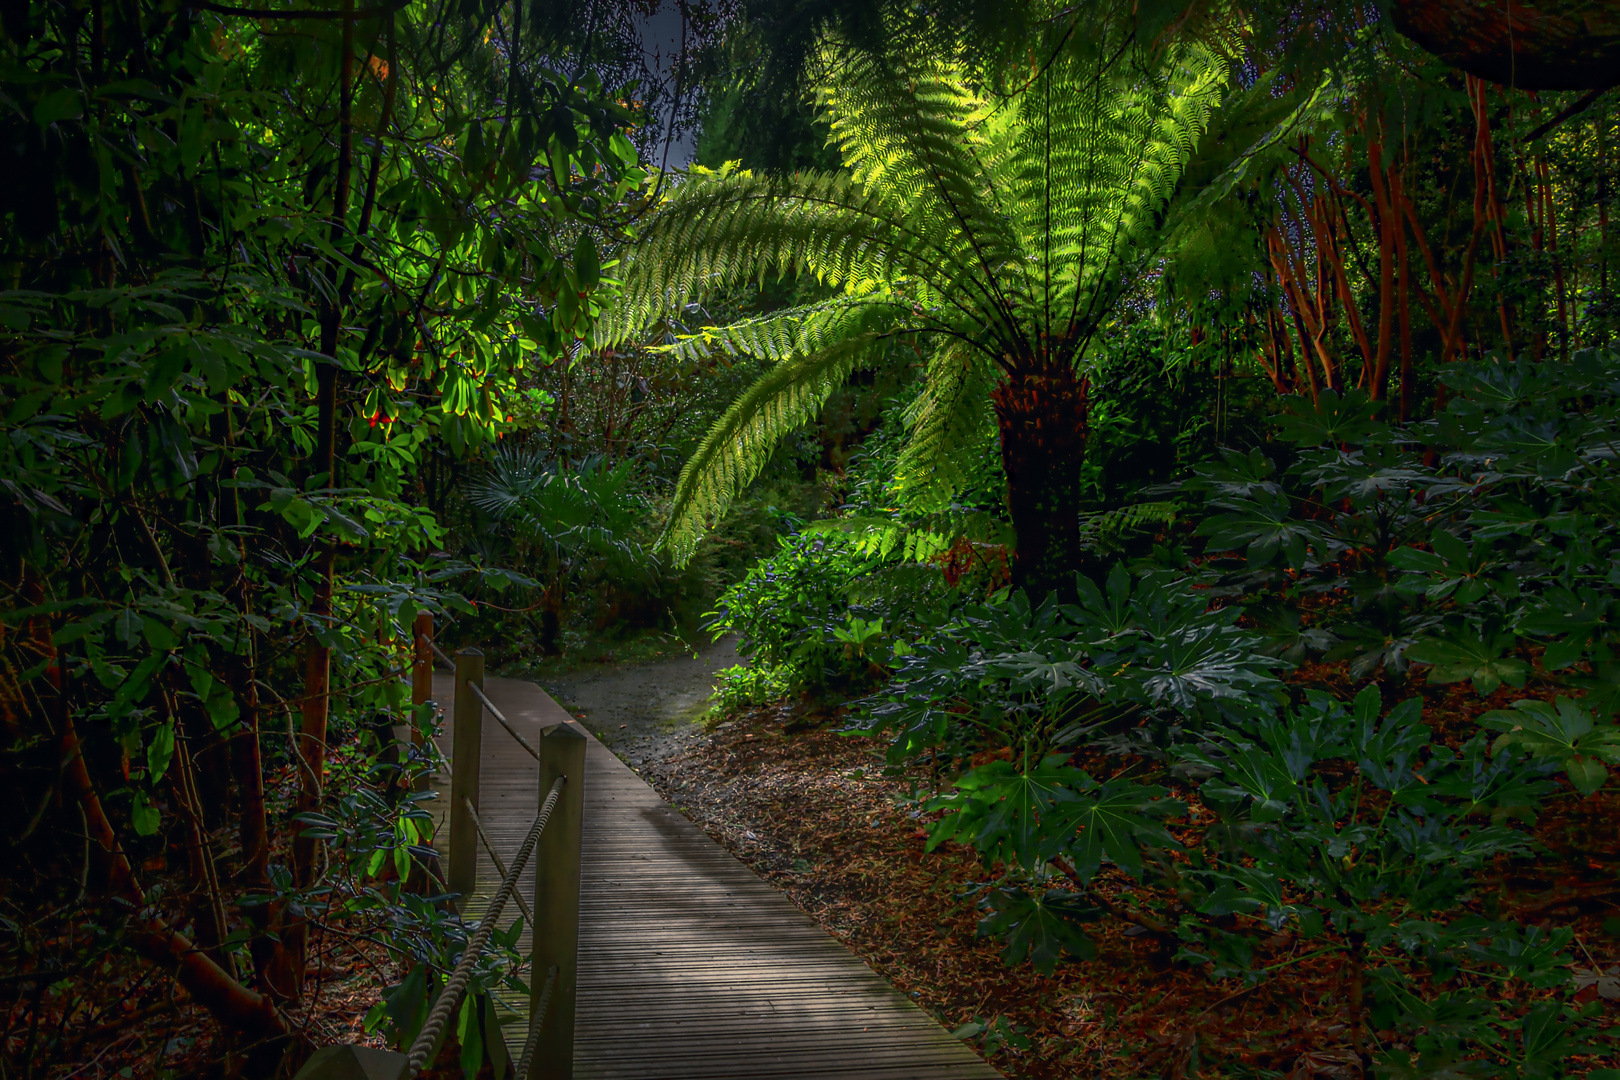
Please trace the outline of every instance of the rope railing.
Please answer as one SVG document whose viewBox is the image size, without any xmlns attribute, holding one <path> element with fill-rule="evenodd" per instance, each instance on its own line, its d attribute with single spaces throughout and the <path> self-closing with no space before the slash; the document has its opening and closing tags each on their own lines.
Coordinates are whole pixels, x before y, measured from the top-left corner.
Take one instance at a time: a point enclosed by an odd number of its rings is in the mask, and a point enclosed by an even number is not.
<svg viewBox="0 0 1620 1080">
<path fill-rule="evenodd" d="M 536 760 L 540 760 L 540 754 L 511 723 L 493 703 L 481 687 L 475 683 L 469 683 L 468 687 L 475 696 L 480 700 L 484 707 L 519 744 Z"/>
<path fill-rule="evenodd" d="M 480 684 L 469 683 L 469 689 L 480 700 L 484 707 L 519 744 L 527 752 L 538 761 L 541 755 L 506 717 L 487 695 Z M 438 659 L 454 671 L 456 665 L 454 659 L 441 648 L 433 638 L 423 635 L 423 639 Z"/>
<path fill-rule="evenodd" d="M 515 891 L 517 880 L 542 834 L 567 780 L 567 776 L 559 776 L 553 783 L 542 807 L 489 906 L 480 919 L 479 927 L 447 981 L 409 1051 L 407 1076 L 413 1080 L 434 1057 L 450 1016 L 460 1007 L 469 983 L 473 968 L 486 947 L 502 910 Z M 526 1073 L 519 1071 L 518 1076 L 526 1079 Z M 526 1047 L 525 1060 L 530 1055 Z"/>
<path fill-rule="evenodd" d="M 541 995 L 531 1015 L 531 1021 L 527 1037 L 514 1074 L 517 1080 L 528 1080 L 532 1061 L 540 1040 L 540 1036 L 559 974 L 559 968 L 553 965 L 549 970 Z"/>
<path fill-rule="evenodd" d="M 413 624 L 414 657 L 410 698 L 416 707 L 434 701 L 435 666 L 442 662 L 454 675 L 454 693 L 440 714 L 450 727 L 439 737 L 413 726 L 412 739 L 418 743 L 450 737 L 441 754 L 423 746 L 416 749 L 433 760 L 439 783 L 449 787 L 447 811 L 433 842 L 446 855 L 446 899 L 471 918 L 468 904 L 486 891 L 479 884 L 493 869 L 500 883 L 407 1052 L 390 1054 L 401 1080 L 416 1080 L 437 1056 L 447 1029 L 469 996 L 472 974 L 490 946 L 503 912 L 515 896 L 530 933 L 518 971 L 526 971 L 539 995 L 531 998 L 530 1023 L 514 1080 L 552 1080 L 572 1074 L 577 991 L 581 848 L 587 738 L 574 723 L 555 723 L 541 729 L 531 714 L 510 720 L 484 687 L 484 655 L 476 648 L 460 648 L 452 654 L 435 642 L 432 615 L 419 612 Z M 478 812 L 484 757 L 482 732 L 487 711 L 537 763 L 540 809 L 510 866 L 504 861 Z M 336 1072 L 325 1072 L 318 1053 L 296 1079 L 356 1080 L 373 1074 L 360 1060 L 358 1047 L 346 1047 L 346 1064 Z M 527 867 L 533 872 L 532 896 L 527 903 L 516 886 Z M 508 753 L 489 759 L 505 781 L 514 763 Z M 495 1008 L 510 1009 L 504 998 L 495 998 Z M 518 725 L 533 724 L 527 738 Z"/>
<path fill-rule="evenodd" d="M 507 866 L 487 834 L 480 818 L 470 799 L 464 798 L 463 803 L 471 817 L 482 845 L 495 866 L 496 870 L 504 879 L 508 873 Z M 524 918 L 532 929 L 534 923 L 533 914 L 521 893 L 514 893 L 514 897 Z"/>
</svg>

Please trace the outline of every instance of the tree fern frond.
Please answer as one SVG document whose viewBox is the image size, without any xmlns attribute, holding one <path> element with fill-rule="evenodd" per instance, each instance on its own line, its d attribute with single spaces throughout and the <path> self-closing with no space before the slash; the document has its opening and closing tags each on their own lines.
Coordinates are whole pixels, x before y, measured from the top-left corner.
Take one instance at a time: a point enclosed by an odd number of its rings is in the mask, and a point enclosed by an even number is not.
<svg viewBox="0 0 1620 1080">
<path fill-rule="evenodd" d="M 855 515 L 812 522 L 803 529 L 804 533 L 838 535 L 849 538 L 858 554 L 888 558 L 897 553 L 903 562 L 925 562 L 949 547 L 950 537 L 933 529 L 909 524 L 897 518 L 866 515 Z"/>
<path fill-rule="evenodd" d="M 803 174 L 782 180 L 724 171 L 698 172 L 677 187 L 643 229 L 624 270 L 619 298 L 598 323 L 598 344 L 615 344 L 632 336 L 665 312 L 676 311 L 708 292 L 781 272 L 809 273 L 824 282 L 864 293 L 909 281 L 911 290 L 933 297 L 953 297 L 964 316 L 975 312 L 963 298 L 985 293 L 978 268 L 960 256 L 949 229 L 936 220 L 891 218 L 883 212 L 881 196 L 857 186 L 847 175 Z"/>
<path fill-rule="evenodd" d="M 686 562 L 700 539 L 705 525 L 759 474 L 779 440 L 815 416 L 833 390 L 844 382 L 854 370 L 877 359 L 888 341 L 894 320 L 891 312 L 869 306 L 861 312 L 864 324 L 817 352 L 796 355 L 770 369 L 739 397 L 708 433 L 683 468 L 660 543 L 678 563 Z"/>
<path fill-rule="evenodd" d="M 773 364 L 711 430 L 682 473 L 663 543 L 680 558 L 690 554 L 705 522 L 753 479 L 782 435 L 812 417 L 835 386 L 897 334 L 913 334 L 930 349 L 923 390 L 905 416 L 909 435 L 897 466 L 896 491 L 912 509 L 941 513 L 973 474 L 995 428 L 989 396 L 1005 373 L 1014 378 L 1042 365 L 1079 363 L 1087 343 L 1164 241 L 1166 214 L 1230 78 L 1226 57 L 1190 42 L 1118 66 L 1106 59 L 1118 50 L 1087 47 L 1059 50 L 1017 94 L 991 98 L 957 58 L 928 51 L 884 56 L 830 46 L 816 92 L 848 170 L 772 179 L 733 169 L 693 170 L 642 225 L 625 261 L 618 301 L 597 323 L 599 342 L 613 344 L 712 291 L 776 274 L 806 275 L 837 290 L 831 300 L 700 331 L 672 346 L 680 355 L 716 350 L 753 355 Z"/>
<path fill-rule="evenodd" d="M 938 343 L 930 359 L 923 391 L 909 408 L 905 418 L 910 434 L 897 464 L 895 489 L 909 507 L 925 512 L 943 510 L 970 477 L 971 469 L 965 453 L 984 446 L 994 430 L 989 396 L 999 373 L 967 344 L 958 339 Z"/>
<path fill-rule="evenodd" d="M 1098 512 L 1080 515 L 1081 544 L 1085 546 L 1092 546 L 1105 539 L 1112 539 L 1146 525 L 1168 525 L 1174 522 L 1180 507 L 1179 503 L 1172 501 L 1150 501 Z"/>
<path fill-rule="evenodd" d="M 675 344 L 658 348 L 679 358 L 690 359 L 721 352 L 732 355 L 747 355 L 777 363 L 830 348 L 852 332 L 860 332 L 870 321 L 873 308 L 888 308 L 895 317 L 907 311 L 889 293 L 854 295 L 844 295 L 820 303 L 800 306 L 720 327 L 706 327 L 680 338 Z"/>
<path fill-rule="evenodd" d="M 1099 74 L 1072 57 L 1053 64 L 1020 100 L 1014 151 L 1003 171 L 1016 190 L 1015 217 L 1027 247 L 1039 246 L 1044 257 L 1042 306 L 1062 310 L 1062 315 L 1041 313 L 1059 324 L 1051 332 L 1082 336 L 1111 305 L 1123 275 L 1157 243 L 1162 215 L 1224 89 L 1229 67 L 1223 57 L 1196 45 L 1170 52 L 1162 66 L 1121 75 Z"/>
<path fill-rule="evenodd" d="M 857 184 L 886 196 L 885 209 L 895 216 L 941 222 L 950 228 L 954 256 L 979 268 L 995 293 L 1010 271 L 1021 272 L 1026 253 L 997 202 L 997 177 L 982 155 L 987 148 L 980 129 L 992 106 L 970 88 L 961 70 L 951 59 L 927 53 L 907 57 L 879 56 L 852 49 L 828 69 L 836 73 L 816 88 L 839 148 Z"/>
</svg>

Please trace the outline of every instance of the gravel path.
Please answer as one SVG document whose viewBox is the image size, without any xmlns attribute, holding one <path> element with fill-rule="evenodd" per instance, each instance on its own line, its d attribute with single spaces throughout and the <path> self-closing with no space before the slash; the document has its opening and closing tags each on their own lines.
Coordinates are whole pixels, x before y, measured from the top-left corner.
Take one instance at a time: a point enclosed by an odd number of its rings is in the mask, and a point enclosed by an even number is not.
<svg viewBox="0 0 1620 1080">
<path fill-rule="evenodd" d="M 648 663 L 609 664 L 545 681 L 541 685 L 634 770 L 673 757 L 704 734 L 698 722 L 707 710 L 714 687 L 714 672 L 739 662 L 733 638 L 728 636 L 702 650 L 698 655 Z"/>
</svg>

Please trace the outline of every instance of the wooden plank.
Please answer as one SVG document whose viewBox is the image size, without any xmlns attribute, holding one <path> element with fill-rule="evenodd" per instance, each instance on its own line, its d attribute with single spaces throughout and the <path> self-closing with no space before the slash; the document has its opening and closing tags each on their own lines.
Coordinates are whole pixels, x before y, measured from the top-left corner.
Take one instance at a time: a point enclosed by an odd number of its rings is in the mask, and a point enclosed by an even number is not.
<svg viewBox="0 0 1620 1080">
<path fill-rule="evenodd" d="M 757 876 L 680 815 L 592 736 L 587 743 L 574 1077 L 584 1080 L 992 1080 L 1000 1075 Z M 516 850 L 539 807 L 539 779 L 535 761 L 492 720 L 482 726 L 480 813 L 492 841 L 507 855 Z M 545 727 L 572 719 L 537 686 L 514 680 L 488 678 L 484 689 L 516 728 L 536 746 Z M 497 1010 L 510 1055 L 515 1059 L 528 1032 L 527 1002 L 502 992 Z M 498 880 L 487 854 L 479 850 L 477 887 L 464 904 L 469 918 L 484 912 Z M 435 691 L 448 712 L 453 691 L 447 674 L 436 676 Z M 520 877 L 520 890 L 532 896 L 533 869 Z M 525 926 L 519 946 L 527 956 L 531 930 Z M 446 791 L 449 777 L 437 777 L 434 790 Z M 506 926 L 516 915 L 515 907 L 499 919 Z M 447 750 L 454 732 L 445 732 L 440 745 Z"/>
</svg>

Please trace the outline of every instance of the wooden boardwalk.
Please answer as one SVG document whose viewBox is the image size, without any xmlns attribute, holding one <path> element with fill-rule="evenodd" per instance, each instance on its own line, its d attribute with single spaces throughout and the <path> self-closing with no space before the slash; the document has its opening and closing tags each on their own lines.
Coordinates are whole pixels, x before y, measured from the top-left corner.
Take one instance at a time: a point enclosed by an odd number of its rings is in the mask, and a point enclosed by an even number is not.
<svg viewBox="0 0 1620 1080">
<path fill-rule="evenodd" d="M 674 810 L 593 736 L 587 748 L 575 1074 L 577 1080 L 788 1080 L 991 1080 L 1001 1076 L 762 880 Z M 539 794 L 535 761 L 486 713 L 483 729 L 480 815 L 504 858 L 517 849 L 538 808 Z M 574 720 L 541 689 L 527 682 L 489 677 L 485 693 L 534 745 L 543 727 Z M 502 1001 L 503 1038 L 514 1060 L 527 1034 L 527 1000 Z M 479 851 L 479 891 L 466 908 L 475 917 L 500 879 L 486 853 Z M 447 705 L 454 691 L 450 675 L 435 674 L 436 699 Z M 448 797 L 448 777 L 435 781 L 441 814 Z M 523 894 L 532 897 L 532 873 L 523 875 Z"/>
</svg>

